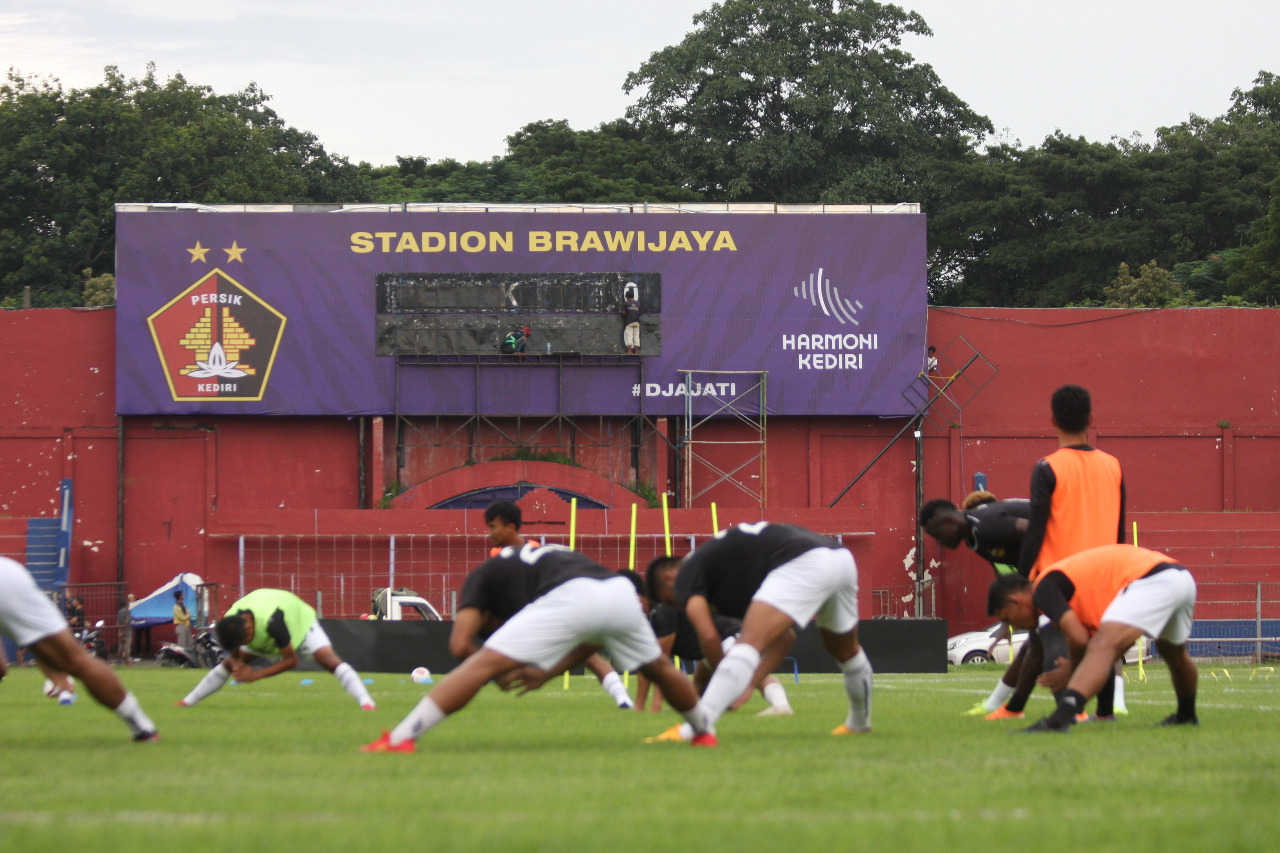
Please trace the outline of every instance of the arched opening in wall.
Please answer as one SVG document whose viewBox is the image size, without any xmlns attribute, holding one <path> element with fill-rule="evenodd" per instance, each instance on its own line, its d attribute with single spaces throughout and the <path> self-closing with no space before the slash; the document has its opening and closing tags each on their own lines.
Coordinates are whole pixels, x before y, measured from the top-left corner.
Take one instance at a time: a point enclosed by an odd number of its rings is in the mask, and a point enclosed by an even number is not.
<svg viewBox="0 0 1280 853">
<path fill-rule="evenodd" d="M 608 509 L 607 505 L 585 495 L 571 490 L 533 483 L 518 483 L 514 484 L 488 487 L 462 493 L 432 505 L 427 508 L 452 510 L 463 509 L 484 509 L 495 501 L 503 500 L 517 502 L 530 492 L 541 489 L 551 492 L 568 504 L 576 497 L 578 509 Z"/>
</svg>

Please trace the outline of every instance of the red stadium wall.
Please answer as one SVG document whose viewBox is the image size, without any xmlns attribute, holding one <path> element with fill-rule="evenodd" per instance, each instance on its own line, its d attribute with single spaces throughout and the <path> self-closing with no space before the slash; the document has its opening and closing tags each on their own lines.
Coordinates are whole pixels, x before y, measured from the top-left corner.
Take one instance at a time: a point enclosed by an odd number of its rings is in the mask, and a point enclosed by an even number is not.
<svg viewBox="0 0 1280 853">
<path fill-rule="evenodd" d="M 421 510 L 457 492 L 524 479 L 594 497 L 614 509 L 579 512 L 580 547 L 600 548 L 600 559 L 625 563 L 633 494 L 619 485 L 632 477 L 630 434 L 612 419 L 575 419 L 575 467 L 515 462 L 466 465 L 467 457 L 408 431 L 399 449 L 392 419 L 130 418 L 120 425 L 114 413 L 113 310 L 31 310 L 0 312 L 7 364 L 0 429 L 0 551 L 12 553 L 22 518 L 55 515 L 57 481 L 66 476 L 75 483 L 77 521 L 71 558 L 73 582 L 125 581 L 140 594 L 182 571 L 195 571 L 233 595 L 239 582 L 240 538 L 298 551 L 297 565 L 330 564 L 337 594 L 360 601 L 346 586 L 361 570 L 357 554 L 368 551 L 382 562 L 394 533 L 402 553 L 400 579 L 435 566 L 443 575 L 441 593 L 483 550 L 479 512 Z M 1160 311 L 936 309 L 929 312 L 929 338 L 943 357 L 933 383 L 943 385 L 958 365 L 974 360 L 922 425 L 924 496 L 961 500 L 980 471 L 998 496 L 1025 496 L 1031 464 L 1055 446 L 1047 403 L 1054 388 L 1069 381 L 1087 386 L 1094 397 L 1093 441 L 1122 460 L 1141 545 L 1171 550 L 1206 580 L 1279 580 L 1271 557 L 1280 516 L 1280 315 L 1267 310 L 1185 309 Z M 764 516 L 845 534 L 860 564 L 866 615 L 910 614 L 915 560 L 915 446 L 911 431 L 889 449 L 831 510 L 826 507 L 904 425 L 902 420 L 770 417 L 764 476 L 768 507 L 762 514 L 749 494 L 705 470 L 695 470 L 695 508 L 672 511 L 672 531 L 702 535 L 711 528 L 709 504 L 716 501 L 720 525 Z M 981 625 L 988 568 L 965 551 L 943 553 L 928 539 L 923 549 L 938 613 L 959 629 Z M 670 448 L 649 434 L 640 447 L 640 479 L 680 492 Z M 567 504 L 542 492 L 525 500 L 531 533 L 567 535 Z M 661 511 L 642 509 L 636 514 L 645 549 L 664 531 Z M 702 439 L 739 439 L 743 428 L 728 422 L 703 425 Z M 723 470 L 739 464 L 742 449 L 728 444 L 707 454 Z M 372 509 L 392 480 L 413 488 L 385 510 Z M 530 426 L 514 421 L 490 421 L 477 428 L 512 435 Z M 566 440 L 544 430 L 526 441 L 560 450 Z M 424 420 L 411 428 L 444 434 L 458 425 Z M 754 489 L 759 483 L 759 465 L 739 475 Z M 658 428 L 675 439 L 678 425 L 661 421 Z"/>
</svg>

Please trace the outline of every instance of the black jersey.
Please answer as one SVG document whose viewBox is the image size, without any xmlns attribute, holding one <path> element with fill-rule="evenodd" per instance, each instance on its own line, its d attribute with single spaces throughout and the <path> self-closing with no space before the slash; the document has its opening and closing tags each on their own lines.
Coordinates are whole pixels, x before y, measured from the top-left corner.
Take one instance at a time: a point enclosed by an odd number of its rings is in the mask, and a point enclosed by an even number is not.
<svg viewBox="0 0 1280 853">
<path fill-rule="evenodd" d="M 1030 502 L 1025 499 L 1012 499 L 986 503 L 963 511 L 969 526 L 967 543 L 974 552 L 995 566 L 999 564 L 1013 567 L 1017 566 L 1024 532 L 1018 530 L 1017 521 L 1030 519 Z"/>
<path fill-rule="evenodd" d="M 504 622 L 529 603 L 568 581 L 581 577 L 608 579 L 619 575 L 580 554 L 554 545 L 537 546 L 529 542 L 520 548 L 504 547 L 496 557 L 489 558 L 467 576 L 458 604 L 459 609 L 473 607 Z"/>
<path fill-rule="evenodd" d="M 695 629 L 683 611 L 671 605 L 659 604 L 651 609 L 649 620 L 655 635 L 659 639 L 674 634 L 671 655 L 690 660 L 702 660 L 703 654 Z M 713 620 L 717 631 L 722 639 L 737 634 L 741 627 L 741 619 L 714 613 Z"/>
<path fill-rule="evenodd" d="M 678 605 L 683 609 L 691 596 L 704 596 L 715 612 L 741 619 L 768 572 L 809 551 L 820 548 L 839 549 L 844 547 L 835 540 L 797 526 L 760 522 L 753 524 L 741 524 L 718 533 L 687 556 L 677 574 L 674 590 Z"/>
</svg>

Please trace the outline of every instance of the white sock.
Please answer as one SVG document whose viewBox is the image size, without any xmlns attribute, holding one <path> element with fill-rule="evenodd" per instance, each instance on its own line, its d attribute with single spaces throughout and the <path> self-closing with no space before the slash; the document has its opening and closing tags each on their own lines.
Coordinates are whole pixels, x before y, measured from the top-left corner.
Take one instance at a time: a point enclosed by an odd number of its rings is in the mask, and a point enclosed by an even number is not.
<svg viewBox="0 0 1280 853">
<path fill-rule="evenodd" d="M 990 695 L 985 701 L 983 706 L 989 713 L 997 710 L 1004 705 L 1007 700 L 1013 695 L 1015 688 L 1006 684 L 1002 680 L 997 683 L 995 688 Z"/>
<path fill-rule="evenodd" d="M 1114 675 L 1114 681 L 1115 689 L 1113 707 L 1113 711 L 1122 713 L 1127 711 L 1125 700 L 1125 679 L 1123 675 Z"/>
<path fill-rule="evenodd" d="M 333 673 L 345 691 L 361 705 L 374 704 L 358 673 L 349 664 L 344 662 L 337 667 Z"/>
<path fill-rule="evenodd" d="M 710 730 L 707 720 L 705 710 L 700 702 L 688 711 L 681 712 L 686 721 L 681 727 L 681 735 L 684 740 L 691 740 L 694 735 L 704 733 Z"/>
<path fill-rule="evenodd" d="M 134 735 L 145 733 L 152 733 L 156 731 L 155 725 L 143 711 L 136 697 L 130 692 L 126 692 L 124 700 L 113 710 L 127 724 Z"/>
<path fill-rule="evenodd" d="M 182 700 L 185 705 L 191 706 L 206 698 L 224 686 L 230 679 L 231 673 L 222 664 L 218 664 L 208 672 L 190 693 Z"/>
<path fill-rule="evenodd" d="M 610 672 L 600 682 L 601 686 L 611 697 L 619 707 L 632 707 L 633 704 L 627 690 L 617 672 Z"/>
<path fill-rule="evenodd" d="M 783 685 L 775 680 L 766 684 L 763 689 L 763 696 L 770 706 L 784 710 L 791 710 L 787 694 Z"/>
<path fill-rule="evenodd" d="M 760 662 L 760 653 L 749 645 L 739 642 L 730 649 L 721 660 L 704 692 L 701 704 L 706 710 L 708 727 L 713 727 L 723 713 L 750 687 L 756 670 Z"/>
<path fill-rule="evenodd" d="M 871 729 L 871 699 L 873 683 L 873 670 L 864 650 L 860 649 L 857 655 L 840 665 L 843 675 L 846 693 L 849 699 L 850 709 L 845 726 L 854 731 L 865 731 Z"/>
<path fill-rule="evenodd" d="M 407 740 L 416 740 L 423 734 L 445 719 L 446 715 L 428 695 L 421 700 L 418 704 L 392 731 L 390 737 L 390 743 L 395 746 Z"/>
</svg>

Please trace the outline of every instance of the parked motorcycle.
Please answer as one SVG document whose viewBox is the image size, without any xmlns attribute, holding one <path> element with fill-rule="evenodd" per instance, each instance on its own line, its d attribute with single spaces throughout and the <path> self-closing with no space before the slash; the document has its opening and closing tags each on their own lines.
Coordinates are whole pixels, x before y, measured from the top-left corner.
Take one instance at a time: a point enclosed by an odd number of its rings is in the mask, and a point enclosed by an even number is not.
<svg viewBox="0 0 1280 853">
<path fill-rule="evenodd" d="M 188 650 L 175 643 L 169 642 L 161 643 L 156 656 L 157 663 L 163 666 L 173 666 L 210 669 L 221 661 L 225 654 L 214 638 L 212 632 L 205 630 L 196 638 L 194 651 Z"/>
<path fill-rule="evenodd" d="M 102 636 L 104 624 L 104 620 L 98 620 L 92 629 L 82 629 L 75 632 L 74 636 L 90 653 L 104 660 L 108 659 L 108 655 L 105 640 Z"/>
<path fill-rule="evenodd" d="M 212 631 L 206 630 L 198 636 L 195 643 L 198 662 L 201 667 L 210 669 L 220 663 L 227 654 L 218 643 L 215 638 Z"/>
</svg>

